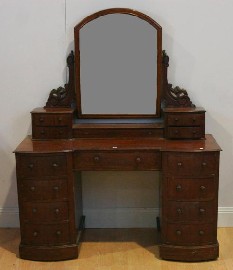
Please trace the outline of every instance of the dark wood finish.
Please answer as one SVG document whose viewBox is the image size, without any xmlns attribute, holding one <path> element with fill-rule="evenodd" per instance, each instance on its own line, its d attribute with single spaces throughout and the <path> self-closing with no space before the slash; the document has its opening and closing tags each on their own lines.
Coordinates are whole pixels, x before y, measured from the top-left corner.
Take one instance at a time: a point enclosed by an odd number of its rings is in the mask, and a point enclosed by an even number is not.
<svg viewBox="0 0 233 270">
<path fill-rule="evenodd" d="M 156 137 L 160 138 L 164 136 L 164 130 L 163 125 L 162 123 L 159 123 L 155 124 L 74 124 L 73 127 L 73 138 L 118 138 L 145 137 Z"/>
<path fill-rule="evenodd" d="M 39 154 L 29 153 L 31 154 L 20 153 L 16 153 L 17 167 L 17 182 L 19 194 L 20 225 L 21 229 L 21 234 L 20 255 L 22 258 L 36 260 L 50 260 L 69 259 L 77 257 L 77 248 L 76 239 L 77 235 L 75 223 L 74 182 L 74 178 L 72 170 L 72 154 L 64 152 L 57 153 Z M 56 252 L 62 251 L 60 259 Z M 47 249 L 47 255 L 45 255 Z"/>
<path fill-rule="evenodd" d="M 160 25 L 150 17 L 140 12 L 131 9 L 125 8 L 112 8 L 110 9 L 102 10 L 84 18 L 81 22 L 74 27 L 75 54 L 75 65 L 76 73 L 75 71 L 76 100 L 78 117 L 81 118 L 139 118 L 143 118 L 160 117 L 161 90 L 162 82 L 162 29 Z M 155 100 L 156 108 L 156 115 L 128 114 L 119 114 L 121 115 L 113 114 L 83 114 L 81 106 L 81 95 L 80 72 L 80 50 L 79 41 L 80 37 L 79 33 L 80 29 L 88 23 L 96 19 L 101 16 L 109 15 L 110 14 L 125 14 L 138 17 L 139 18 L 146 21 L 151 25 L 157 30 L 157 84 L 155 87 L 155 91 L 157 91 L 157 99 Z"/>
<path fill-rule="evenodd" d="M 162 242 L 159 248 L 161 258 L 170 260 L 193 261 L 212 260 L 218 257 L 219 249 L 217 238 L 217 216 L 219 172 L 219 154 L 221 150 L 212 135 L 205 135 L 205 110 L 201 108 L 195 108 L 185 90 L 178 87 L 173 88 L 167 79 L 167 69 L 169 65 L 169 58 L 165 52 L 162 53 L 162 28 L 151 18 L 142 13 L 130 9 L 116 8 L 101 11 L 87 17 L 75 27 L 75 67 L 73 52 L 68 56 L 67 61 L 69 69 L 69 83 L 63 88 L 52 90 L 45 108 L 37 108 L 31 112 L 32 120 L 32 137 L 28 136 L 15 150 L 21 238 L 19 253 L 21 258 L 33 260 L 46 260 L 50 261 L 72 259 L 78 257 L 78 246 L 85 223 L 85 218 L 82 212 L 82 181 L 80 171 L 91 170 L 148 170 L 158 170 L 162 172 L 162 180 L 160 193 L 161 209 L 161 216 L 156 218 L 159 230 L 161 229 Z M 135 16 L 150 23 L 157 31 L 157 107 L 156 115 L 83 115 L 81 109 L 80 74 L 79 31 L 86 24 L 101 16 L 117 13 Z M 164 120 L 160 119 L 150 124 L 145 121 L 135 124 L 102 124 L 73 123 L 75 91 L 75 85 L 78 117 L 109 118 L 135 118 L 156 117 L 160 116 L 160 103 L 162 94 Z"/>
<path fill-rule="evenodd" d="M 205 134 L 205 110 L 202 108 L 165 108 L 164 110 L 163 108 L 164 115 L 165 133 L 165 137 L 171 139 L 197 139 L 204 138 Z"/>
<path fill-rule="evenodd" d="M 186 90 L 181 88 L 177 86 L 173 88 L 172 86 L 173 85 L 168 83 L 167 72 L 167 70 L 169 66 L 169 57 L 166 52 L 164 49 L 162 52 L 162 92 L 162 100 L 164 107 L 182 107 L 180 108 L 189 107 L 195 107 L 195 106 L 190 99 Z"/>
<path fill-rule="evenodd" d="M 36 108 L 31 112 L 32 124 L 32 138 L 35 139 L 39 139 L 43 140 L 50 139 L 67 139 L 72 138 L 72 129 L 73 115 L 74 111 L 73 109 L 63 108 L 65 109 L 59 108 Z"/>
<path fill-rule="evenodd" d="M 164 152 L 162 159 L 163 174 L 161 202 L 162 202 L 162 245 L 160 249 L 160 255 L 163 259 L 192 261 L 205 260 L 204 256 L 208 250 L 207 259 L 215 259 L 218 255 L 217 228 L 218 183 L 219 167 L 219 152 L 205 152 L 195 153 L 191 152 Z M 189 248 L 184 247 L 189 245 Z"/>
<path fill-rule="evenodd" d="M 71 108 L 74 103 L 75 94 L 74 79 L 74 74 L 75 70 L 74 63 L 74 54 L 72 50 L 71 52 L 67 58 L 67 65 L 69 69 L 69 81 L 67 85 L 66 83 L 64 87 L 65 88 L 61 87 L 54 89 L 50 92 L 48 100 L 47 100 L 45 108 L 50 108 L 57 107 L 61 108 L 66 107 Z"/>
</svg>

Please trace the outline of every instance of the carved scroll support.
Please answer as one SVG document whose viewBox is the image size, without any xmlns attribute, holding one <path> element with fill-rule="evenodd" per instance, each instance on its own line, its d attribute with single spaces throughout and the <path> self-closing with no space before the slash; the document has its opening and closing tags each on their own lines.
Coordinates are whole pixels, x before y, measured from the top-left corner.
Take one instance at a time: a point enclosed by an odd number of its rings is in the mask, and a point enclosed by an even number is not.
<svg viewBox="0 0 233 270">
<path fill-rule="evenodd" d="M 173 85 L 168 83 L 167 74 L 167 70 L 169 66 L 169 56 L 167 55 L 165 50 L 163 50 L 162 63 L 162 77 L 163 75 L 162 84 L 162 98 L 163 106 L 166 107 L 195 107 L 195 106 L 190 99 L 186 90 L 181 88 L 177 86 L 173 88 L 172 86 Z"/>
<path fill-rule="evenodd" d="M 75 97 L 74 75 L 74 54 L 72 50 L 71 52 L 67 58 L 67 64 L 69 71 L 69 79 L 68 83 L 63 86 L 65 87 L 60 87 L 56 89 L 51 90 L 48 99 L 46 103 L 45 108 L 60 107 L 60 108 L 67 107 L 72 107 L 74 103 Z"/>
</svg>

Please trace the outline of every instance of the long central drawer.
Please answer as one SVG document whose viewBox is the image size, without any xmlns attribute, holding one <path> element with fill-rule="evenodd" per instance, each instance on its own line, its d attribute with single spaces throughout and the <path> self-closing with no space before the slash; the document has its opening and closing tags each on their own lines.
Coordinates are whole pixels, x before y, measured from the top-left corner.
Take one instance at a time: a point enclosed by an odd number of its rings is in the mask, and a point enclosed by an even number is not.
<svg viewBox="0 0 233 270">
<path fill-rule="evenodd" d="M 83 151 L 81 152 L 74 152 L 74 169 L 77 170 L 83 170 L 81 171 L 88 170 L 128 170 L 161 170 L 161 156 L 159 151 Z"/>
</svg>

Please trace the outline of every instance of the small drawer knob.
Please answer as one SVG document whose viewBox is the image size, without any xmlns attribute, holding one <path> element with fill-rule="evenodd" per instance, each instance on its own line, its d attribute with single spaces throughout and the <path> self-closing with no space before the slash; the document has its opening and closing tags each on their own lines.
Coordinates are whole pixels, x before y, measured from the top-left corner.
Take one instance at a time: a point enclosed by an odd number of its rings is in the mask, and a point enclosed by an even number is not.
<svg viewBox="0 0 233 270">
<path fill-rule="evenodd" d="M 33 186 L 31 186 L 30 189 L 31 191 L 35 191 L 35 187 Z"/>
<path fill-rule="evenodd" d="M 194 118 L 193 116 L 192 121 L 195 122 L 196 120 L 195 116 Z"/>
<path fill-rule="evenodd" d="M 206 189 L 206 187 L 202 185 L 201 187 L 200 185 L 200 190 L 203 191 L 207 190 Z"/>
<path fill-rule="evenodd" d="M 34 207 L 32 210 L 33 213 L 36 213 L 37 211 L 36 207 L 35 209 Z"/>
<path fill-rule="evenodd" d="M 60 211 L 57 207 L 55 210 L 56 215 L 57 214 L 61 213 L 60 212 Z"/>
<path fill-rule="evenodd" d="M 59 166 L 57 163 L 53 163 L 52 165 L 55 169 L 56 168 Z"/>
<path fill-rule="evenodd" d="M 33 234 L 34 237 L 37 237 L 38 236 L 38 232 L 36 231 L 34 231 Z"/>
<path fill-rule="evenodd" d="M 40 132 L 41 135 L 44 135 L 45 133 L 44 129 L 43 131 L 42 129 Z"/>
<path fill-rule="evenodd" d="M 53 189 L 54 191 L 58 191 L 59 189 L 59 187 L 58 186 L 54 186 Z"/>
<path fill-rule="evenodd" d="M 179 162 L 178 161 L 177 166 L 181 167 L 183 165 L 181 164 L 183 163 Z"/>
<path fill-rule="evenodd" d="M 200 230 L 199 233 L 199 235 L 202 235 L 200 236 L 204 235 L 204 231 L 202 230 Z"/>
<path fill-rule="evenodd" d="M 153 135 L 153 133 L 154 132 L 150 131 L 149 130 L 148 135 Z"/>
<path fill-rule="evenodd" d="M 59 133 L 60 135 L 64 133 L 63 132 L 62 130 L 59 130 Z"/>
<path fill-rule="evenodd" d="M 44 117 L 40 117 L 39 120 L 40 122 L 44 122 Z"/>
<path fill-rule="evenodd" d="M 202 215 L 203 214 L 206 212 L 204 208 L 200 208 L 199 211 Z"/>
<path fill-rule="evenodd" d="M 56 235 L 59 236 L 61 235 L 61 231 L 60 230 L 56 232 Z"/>
<path fill-rule="evenodd" d="M 194 130 L 192 133 L 195 135 L 197 132 Z"/>
<path fill-rule="evenodd" d="M 60 123 L 62 121 L 62 117 L 59 117 L 58 120 Z"/>
<path fill-rule="evenodd" d="M 179 119 L 180 118 L 178 118 L 173 119 L 175 120 L 176 123 Z"/>
<path fill-rule="evenodd" d="M 177 230 L 176 233 L 176 235 L 180 236 L 182 234 L 180 230 Z"/>
<path fill-rule="evenodd" d="M 208 164 L 205 162 L 203 162 L 202 165 L 204 167 Z"/>
<path fill-rule="evenodd" d="M 177 134 L 180 132 L 177 130 L 175 130 L 174 133 Z"/>
<path fill-rule="evenodd" d="M 181 208 L 177 208 L 177 212 L 178 214 L 182 214 L 182 209 Z"/>
<path fill-rule="evenodd" d="M 94 156 L 94 161 L 97 162 L 101 159 L 100 158 L 99 156 Z"/>
<path fill-rule="evenodd" d="M 137 157 L 136 160 L 137 163 L 140 163 L 142 161 L 141 157 Z"/>
<path fill-rule="evenodd" d="M 34 164 L 32 163 L 31 162 L 28 166 L 28 168 L 33 169 L 34 168 Z"/>
<path fill-rule="evenodd" d="M 176 190 L 179 191 L 183 190 L 182 189 L 182 186 L 180 184 L 176 186 Z"/>
</svg>

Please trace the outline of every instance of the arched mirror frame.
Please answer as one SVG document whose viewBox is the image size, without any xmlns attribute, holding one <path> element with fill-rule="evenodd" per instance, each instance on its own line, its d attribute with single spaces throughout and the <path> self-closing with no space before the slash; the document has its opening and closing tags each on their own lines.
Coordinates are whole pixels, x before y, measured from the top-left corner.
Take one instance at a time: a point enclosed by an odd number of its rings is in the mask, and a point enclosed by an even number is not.
<svg viewBox="0 0 233 270">
<path fill-rule="evenodd" d="M 75 78 L 76 98 L 77 112 L 79 118 L 138 118 L 154 118 L 160 117 L 161 105 L 162 78 L 162 29 L 160 25 L 150 17 L 140 12 L 131 9 L 123 8 L 111 8 L 113 9 L 108 9 L 97 12 L 83 19 L 80 23 L 75 26 L 74 31 L 75 53 Z M 101 16 L 109 15 L 110 14 L 125 14 L 137 17 L 147 22 L 154 27 L 157 31 L 157 84 L 155 87 L 155 91 L 157 91 L 157 97 L 155 101 L 155 108 L 156 106 L 155 114 L 83 114 L 82 111 L 81 97 L 80 68 L 80 31 L 83 26 Z"/>
</svg>

